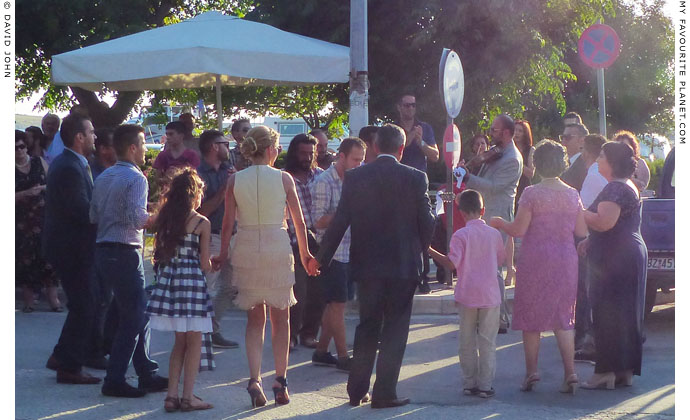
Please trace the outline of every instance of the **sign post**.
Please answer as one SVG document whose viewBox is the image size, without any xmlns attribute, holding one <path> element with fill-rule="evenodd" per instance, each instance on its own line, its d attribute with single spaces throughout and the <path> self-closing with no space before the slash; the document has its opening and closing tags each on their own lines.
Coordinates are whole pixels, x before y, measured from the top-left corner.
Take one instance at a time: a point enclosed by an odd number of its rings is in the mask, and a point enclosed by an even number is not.
<svg viewBox="0 0 690 420">
<path fill-rule="evenodd" d="M 578 42 L 578 54 L 585 64 L 597 70 L 597 79 L 599 106 L 599 116 L 600 134 L 606 137 L 606 111 L 605 100 L 604 69 L 609 67 L 619 57 L 621 44 L 618 36 L 614 30 L 610 27 L 601 23 L 597 23 L 586 29 L 581 36 Z"/>
<path fill-rule="evenodd" d="M 452 122 L 459 114 L 462 106 L 464 95 L 464 71 L 458 54 L 452 50 L 444 48 L 442 54 L 439 67 L 439 85 L 447 114 L 447 127 L 444 134 L 443 150 L 445 162 L 447 166 L 446 177 L 446 191 L 442 196 L 442 201 L 451 203 L 454 201 L 453 190 L 453 177 L 452 172 L 460 157 L 461 147 L 460 133 L 458 127 Z M 449 247 L 451 237 L 453 233 L 453 220 L 452 204 L 449 204 L 450 211 L 446 212 L 447 230 L 446 244 Z M 446 270 L 446 283 L 452 287 L 453 270 Z"/>
</svg>

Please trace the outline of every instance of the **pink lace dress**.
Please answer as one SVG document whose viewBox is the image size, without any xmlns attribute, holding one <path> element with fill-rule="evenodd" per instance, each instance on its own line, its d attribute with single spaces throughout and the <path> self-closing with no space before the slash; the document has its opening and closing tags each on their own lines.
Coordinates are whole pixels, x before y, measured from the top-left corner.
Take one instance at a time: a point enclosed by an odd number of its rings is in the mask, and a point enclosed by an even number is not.
<svg viewBox="0 0 690 420">
<path fill-rule="evenodd" d="M 519 203 L 520 208 L 530 209 L 532 214 L 530 224 L 522 242 L 516 266 L 517 271 L 514 301 L 513 329 L 536 332 L 574 328 L 578 273 L 578 259 L 574 241 L 574 231 L 578 214 L 582 206 L 577 190 L 571 188 L 567 190 L 557 190 L 539 184 L 525 188 Z"/>
</svg>

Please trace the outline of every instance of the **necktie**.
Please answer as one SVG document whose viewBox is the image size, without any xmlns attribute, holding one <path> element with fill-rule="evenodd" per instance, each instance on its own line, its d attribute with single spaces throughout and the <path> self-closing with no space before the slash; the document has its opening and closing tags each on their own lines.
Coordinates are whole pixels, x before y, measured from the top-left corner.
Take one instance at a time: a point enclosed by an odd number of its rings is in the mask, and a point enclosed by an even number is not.
<svg viewBox="0 0 690 420">
<path fill-rule="evenodd" d="M 93 179 L 92 172 L 90 167 L 91 166 L 87 164 L 85 168 L 89 178 L 90 179 L 92 184 L 93 184 Z"/>
</svg>

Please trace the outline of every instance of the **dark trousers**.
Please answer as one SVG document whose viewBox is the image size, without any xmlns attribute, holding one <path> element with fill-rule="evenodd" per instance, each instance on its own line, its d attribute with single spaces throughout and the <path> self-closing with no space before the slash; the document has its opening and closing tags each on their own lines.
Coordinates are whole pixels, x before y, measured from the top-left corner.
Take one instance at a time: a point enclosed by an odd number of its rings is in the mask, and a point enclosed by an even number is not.
<svg viewBox="0 0 690 420">
<path fill-rule="evenodd" d="M 372 400 L 389 400 L 397 398 L 396 389 L 408 336 L 413 298 L 418 282 L 410 279 L 366 279 L 358 282 L 360 321 L 355 333 L 353 360 L 348 380 L 347 389 L 350 399 L 361 399 L 369 389 L 371 375 L 376 360 L 376 381 L 373 388 Z M 377 348 L 379 352 L 378 359 L 376 356 Z"/>
<path fill-rule="evenodd" d="M 576 349 L 581 349 L 589 353 L 595 352 L 593 338 L 594 333 L 592 327 L 592 309 L 589 298 L 589 287 L 587 279 L 587 261 L 586 257 L 579 257 L 578 264 L 578 284 L 576 305 L 575 334 L 575 341 Z"/>
<path fill-rule="evenodd" d="M 300 261 L 297 257 L 294 264 L 295 276 L 295 283 L 293 287 L 293 290 L 297 303 L 290 307 L 290 325 L 291 339 L 296 342 L 303 325 L 304 311 L 307 301 L 307 286 L 308 276 Z"/>
<path fill-rule="evenodd" d="M 307 276 L 305 281 L 306 287 L 306 295 L 305 304 L 302 310 L 302 319 L 301 328 L 299 334 L 300 339 L 311 338 L 316 339 L 321 325 L 323 312 L 325 308 L 325 302 L 323 294 L 323 290 L 320 276 Z"/>
<path fill-rule="evenodd" d="M 125 375 L 131 360 L 138 376 L 148 376 L 156 372 L 158 368 L 158 364 L 149 358 L 149 349 L 150 331 L 148 325 L 148 318 L 144 312 L 147 300 L 144 288 L 145 282 L 142 257 L 139 249 L 115 248 L 108 248 L 96 247 L 96 272 L 99 280 L 112 288 L 113 294 L 118 316 L 118 326 L 114 336 L 105 381 L 112 384 L 120 384 L 125 382 Z"/>
<path fill-rule="evenodd" d="M 94 314 L 93 331 L 88 352 L 86 357 L 95 359 L 110 354 L 113 339 L 118 323 L 117 318 L 119 317 L 116 306 L 113 302 L 113 295 L 112 288 L 105 280 L 105 278 L 95 275 L 96 297 L 96 302 Z"/>
<path fill-rule="evenodd" d="M 53 352 L 63 370 L 75 373 L 80 371 L 86 359 L 90 335 L 84 333 L 92 330 L 93 326 L 95 305 L 94 304 L 95 295 L 93 269 L 90 259 L 86 261 L 73 261 L 65 260 L 57 261 L 55 265 L 56 270 L 61 280 L 62 286 L 66 296 L 68 313 L 59 338 Z"/>
</svg>

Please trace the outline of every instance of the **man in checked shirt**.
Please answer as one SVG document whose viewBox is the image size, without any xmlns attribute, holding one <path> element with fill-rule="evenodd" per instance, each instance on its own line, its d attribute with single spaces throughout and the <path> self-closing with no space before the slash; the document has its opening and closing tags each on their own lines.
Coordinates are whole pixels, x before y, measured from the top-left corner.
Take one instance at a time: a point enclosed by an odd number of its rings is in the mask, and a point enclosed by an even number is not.
<svg viewBox="0 0 690 420">
<path fill-rule="evenodd" d="M 316 348 L 316 341 L 324 305 L 317 277 L 309 277 L 300 260 L 294 226 L 288 217 L 288 231 L 295 256 L 295 283 L 293 288 L 297 303 L 290 308 L 290 329 L 291 333 L 290 350 L 297 345 L 298 337 L 302 345 L 309 348 Z M 312 201 L 310 187 L 316 177 L 324 171 L 316 166 L 315 151 L 317 140 L 310 134 L 299 134 L 292 139 L 287 151 L 285 171 L 291 174 L 294 179 L 297 193 L 307 229 L 313 229 L 311 214 Z M 317 250 L 311 249 L 313 255 Z"/>
<path fill-rule="evenodd" d="M 311 361 L 316 365 L 333 366 L 340 370 L 349 371 L 351 359 L 348 355 L 345 334 L 344 312 L 348 298 L 350 239 L 350 233 L 349 228 L 344 235 L 329 266 L 322 268 L 320 276 L 326 307 L 322 318 L 321 335 Z M 317 241 L 320 241 L 334 216 L 340 200 L 344 176 L 346 171 L 360 166 L 365 156 L 366 145 L 360 138 L 353 137 L 342 140 L 335 163 L 316 179 L 311 187 L 312 203 L 312 219 L 317 232 Z M 328 350 L 331 339 L 335 342 L 338 358 L 336 359 Z"/>
</svg>

